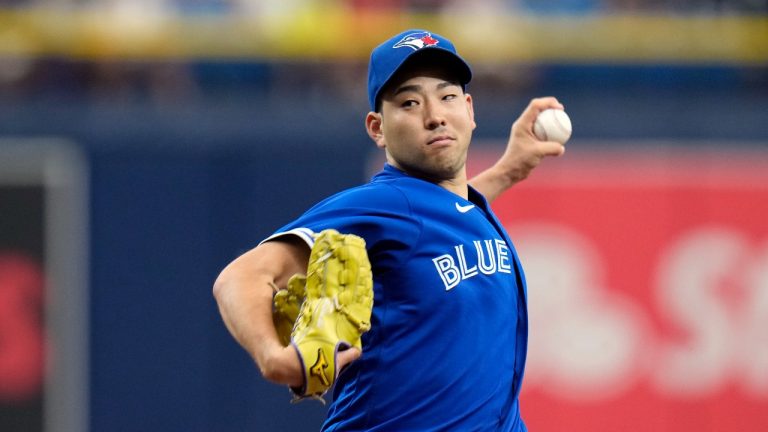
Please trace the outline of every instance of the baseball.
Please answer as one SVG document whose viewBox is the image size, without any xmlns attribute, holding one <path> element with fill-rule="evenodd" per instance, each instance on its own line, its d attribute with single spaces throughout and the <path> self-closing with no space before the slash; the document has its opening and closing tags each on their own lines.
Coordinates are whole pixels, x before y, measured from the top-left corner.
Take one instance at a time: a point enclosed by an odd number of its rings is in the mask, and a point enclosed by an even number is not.
<svg viewBox="0 0 768 432">
<path fill-rule="evenodd" d="M 563 110 L 557 109 L 546 109 L 539 114 L 534 125 L 534 133 L 537 138 L 542 141 L 554 141 L 565 144 L 571 136 L 572 130 L 571 122 L 569 117 Z"/>
</svg>

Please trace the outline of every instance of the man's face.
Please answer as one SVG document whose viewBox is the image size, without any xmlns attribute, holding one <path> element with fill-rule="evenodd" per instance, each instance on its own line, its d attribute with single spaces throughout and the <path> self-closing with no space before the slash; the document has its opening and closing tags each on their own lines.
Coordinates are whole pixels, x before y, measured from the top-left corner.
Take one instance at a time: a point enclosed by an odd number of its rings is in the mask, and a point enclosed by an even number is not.
<svg viewBox="0 0 768 432">
<path fill-rule="evenodd" d="M 442 71 L 424 66 L 411 69 L 397 78 L 382 94 L 382 105 L 379 113 L 375 113 L 381 123 L 374 126 L 378 133 L 371 135 L 378 146 L 385 149 L 389 163 L 406 172 L 438 182 L 466 177 L 465 166 L 468 149 L 475 126 L 472 99 L 469 94 L 465 94 L 461 86 Z"/>
</svg>

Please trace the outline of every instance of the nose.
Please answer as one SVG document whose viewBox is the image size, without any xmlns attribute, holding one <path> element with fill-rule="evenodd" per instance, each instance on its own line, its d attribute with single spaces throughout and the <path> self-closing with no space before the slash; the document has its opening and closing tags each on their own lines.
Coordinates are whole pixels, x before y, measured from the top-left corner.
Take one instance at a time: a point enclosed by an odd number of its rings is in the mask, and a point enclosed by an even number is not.
<svg viewBox="0 0 768 432">
<path fill-rule="evenodd" d="M 434 130 L 438 128 L 446 125 L 446 120 L 445 113 L 439 103 L 430 101 L 425 104 L 424 117 L 425 123 L 425 127 L 429 130 Z"/>
</svg>

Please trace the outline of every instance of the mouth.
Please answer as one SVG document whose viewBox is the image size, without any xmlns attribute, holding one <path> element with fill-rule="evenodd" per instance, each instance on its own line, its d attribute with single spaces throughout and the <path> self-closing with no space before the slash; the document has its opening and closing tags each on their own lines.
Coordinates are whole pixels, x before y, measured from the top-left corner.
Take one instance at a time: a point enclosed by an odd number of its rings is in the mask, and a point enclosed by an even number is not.
<svg viewBox="0 0 768 432">
<path fill-rule="evenodd" d="M 453 137 L 446 135 L 439 135 L 430 139 L 427 143 L 428 146 L 439 145 L 446 145 L 450 144 L 455 140 Z"/>
</svg>

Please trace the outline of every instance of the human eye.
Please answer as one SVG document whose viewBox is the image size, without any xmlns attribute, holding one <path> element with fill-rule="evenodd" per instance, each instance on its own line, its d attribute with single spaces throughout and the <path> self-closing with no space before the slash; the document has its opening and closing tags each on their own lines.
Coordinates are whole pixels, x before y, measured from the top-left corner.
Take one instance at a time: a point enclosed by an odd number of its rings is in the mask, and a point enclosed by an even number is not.
<svg viewBox="0 0 768 432">
<path fill-rule="evenodd" d="M 415 106 L 419 103 L 414 99 L 406 99 L 402 101 L 400 105 L 403 108 L 410 108 Z"/>
</svg>

